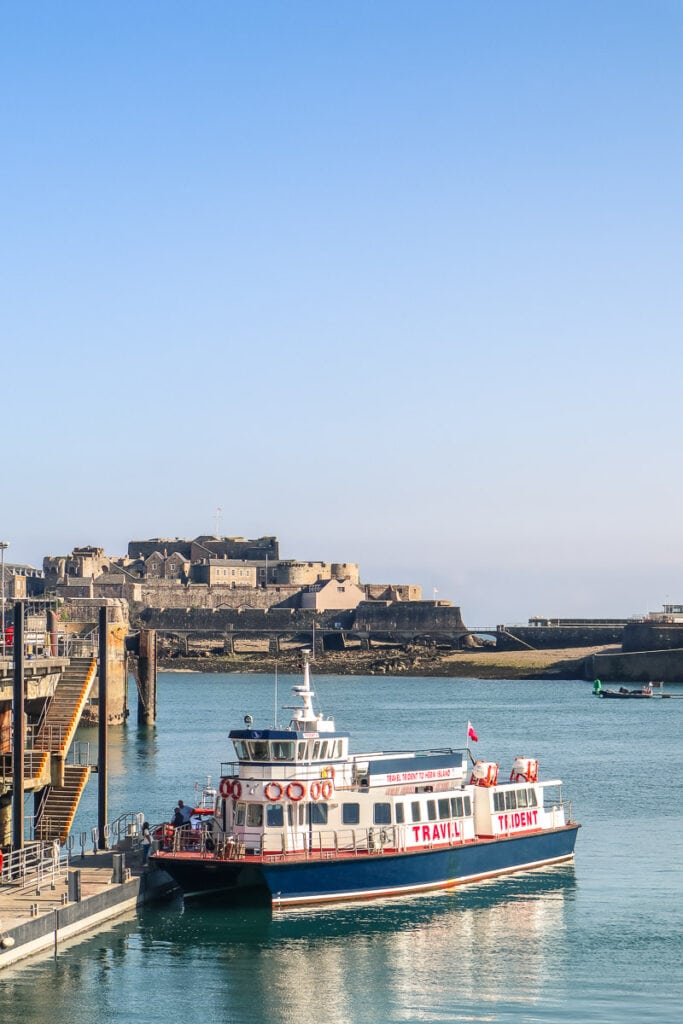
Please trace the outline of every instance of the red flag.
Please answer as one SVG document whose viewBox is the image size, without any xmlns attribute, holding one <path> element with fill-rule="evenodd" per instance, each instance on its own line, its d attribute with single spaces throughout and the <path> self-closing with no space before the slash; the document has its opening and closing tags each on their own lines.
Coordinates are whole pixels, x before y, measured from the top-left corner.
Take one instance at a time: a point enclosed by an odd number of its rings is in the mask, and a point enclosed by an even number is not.
<svg viewBox="0 0 683 1024">
<path fill-rule="evenodd" d="M 474 742 L 478 742 L 478 737 L 471 723 L 468 720 L 468 739 L 472 739 Z"/>
</svg>

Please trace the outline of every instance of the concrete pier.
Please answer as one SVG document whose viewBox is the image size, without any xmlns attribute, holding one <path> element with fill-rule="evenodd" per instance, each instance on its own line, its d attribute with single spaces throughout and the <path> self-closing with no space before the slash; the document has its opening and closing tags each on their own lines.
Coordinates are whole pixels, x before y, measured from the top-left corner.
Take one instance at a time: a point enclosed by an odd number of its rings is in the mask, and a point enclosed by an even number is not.
<svg viewBox="0 0 683 1024">
<path fill-rule="evenodd" d="M 154 866 L 142 868 L 138 851 L 122 854 L 132 860 L 130 867 L 117 851 L 103 851 L 74 859 L 68 871 L 61 874 L 52 884 L 44 879 L 15 888 L 10 885 L 0 885 L 0 969 L 37 954 L 48 952 L 58 956 L 61 944 L 67 940 L 105 926 L 118 917 L 145 903 L 168 898 L 177 890 L 168 875 Z"/>
</svg>

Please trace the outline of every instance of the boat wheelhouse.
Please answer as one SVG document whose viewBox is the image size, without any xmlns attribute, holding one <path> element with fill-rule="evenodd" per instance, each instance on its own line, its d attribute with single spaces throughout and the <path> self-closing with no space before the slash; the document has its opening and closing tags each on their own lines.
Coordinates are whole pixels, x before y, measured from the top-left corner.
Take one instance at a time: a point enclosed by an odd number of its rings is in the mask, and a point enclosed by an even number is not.
<svg viewBox="0 0 683 1024">
<path fill-rule="evenodd" d="M 237 760 L 223 765 L 213 818 L 196 828 L 177 829 L 151 857 L 173 877 L 187 896 L 215 894 L 252 902 L 269 902 L 278 906 L 425 891 L 572 858 L 578 826 L 562 798 L 560 780 L 539 781 L 537 760 L 516 757 L 509 781 L 499 784 L 497 763 L 468 761 L 469 751 L 443 748 L 420 751 L 351 753 L 348 734 L 336 730 L 334 721 L 314 712 L 309 666 L 306 662 L 303 682 L 292 689 L 300 703 L 293 707 L 289 728 L 255 729 L 249 715 L 243 728 L 229 732 Z"/>
</svg>

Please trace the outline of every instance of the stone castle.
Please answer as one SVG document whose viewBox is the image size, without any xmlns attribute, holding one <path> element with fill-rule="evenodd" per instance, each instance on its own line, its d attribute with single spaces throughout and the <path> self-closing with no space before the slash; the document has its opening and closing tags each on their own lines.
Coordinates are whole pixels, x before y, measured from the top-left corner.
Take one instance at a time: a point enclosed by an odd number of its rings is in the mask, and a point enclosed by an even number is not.
<svg viewBox="0 0 683 1024">
<path fill-rule="evenodd" d="M 157 538 L 130 541 L 125 557 L 108 556 L 99 546 L 76 547 L 69 555 L 45 557 L 43 561 L 44 594 L 65 600 L 114 598 L 127 600 L 133 609 L 158 608 L 256 609 L 266 611 L 275 608 L 305 609 L 318 612 L 356 609 L 363 601 L 404 602 L 422 602 L 421 586 L 414 584 L 362 583 L 357 563 L 280 559 L 279 540 L 273 536 L 256 538 L 200 536 L 193 539 Z"/>
</svg>

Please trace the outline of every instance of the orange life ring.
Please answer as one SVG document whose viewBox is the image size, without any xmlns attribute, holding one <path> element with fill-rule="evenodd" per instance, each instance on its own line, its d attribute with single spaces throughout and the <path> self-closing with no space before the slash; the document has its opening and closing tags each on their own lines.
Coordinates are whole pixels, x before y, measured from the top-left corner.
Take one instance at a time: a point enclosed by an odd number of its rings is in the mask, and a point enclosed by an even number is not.
<svg viewBox="0 0 683 1024">
<path fill-rule="evenodd" d="M 288 799 L 294 802 L 298 802 L 305 797 L 307 792 L 305 784 L 301 782 L 292 782 L 287 786 L 286 793 Z"/>
<path fill-rule="evenodd" d="M 332 797 L 333 791 L 333 784 L 331 780 L 327 779 L 322 783 L 321 788 L 323 799 L 328 800 Z"/>
<path fill-rule="evenodd" d="M 316 801 L 320 798 L 321 792 L 321 784 L 318 780 L 311 782 L 310 791 L 310 796 L 312 800 Z"/>
<path fill-rule="evenodd" d="M 239 780 L 235 780 L 235 781 L 232 785 L 232 796 L 235 801 L 239 800 L 241 796 L 242 790 L 241 782 Z"/>
<path fill-rule="evenodd" d="M 327 777 L 333 780 L 334 780 L 335 776 L 335 770 L 333 766 L 328 766 L 326 770 L 327 772 Z"/>
<path fill-rule="evenodd" d="M 232 794 L 233 790 L 233 783 L 231 779 L 226 777 L 222 777 L 220 781 L 219 786 L 219 790 L 220 796 L 225 799 L 229 798 Z"/>
<path fill-rule="evenodd" d="M 281 799 L 283 792 L 283 788 L 277 781 L 271 781 L 264 787 L 264 795 L 269 802 L 276 802 Z M 273 790 L 277 791 L 274 794 Z"/>
</svg>

